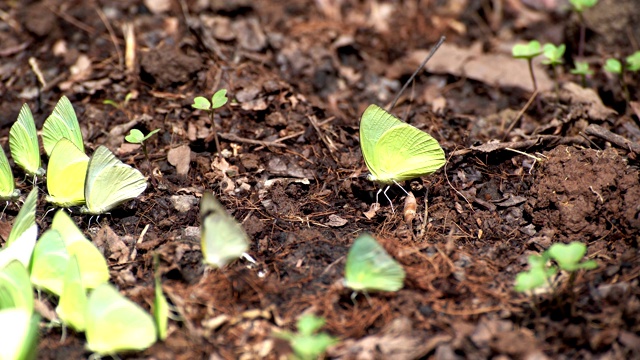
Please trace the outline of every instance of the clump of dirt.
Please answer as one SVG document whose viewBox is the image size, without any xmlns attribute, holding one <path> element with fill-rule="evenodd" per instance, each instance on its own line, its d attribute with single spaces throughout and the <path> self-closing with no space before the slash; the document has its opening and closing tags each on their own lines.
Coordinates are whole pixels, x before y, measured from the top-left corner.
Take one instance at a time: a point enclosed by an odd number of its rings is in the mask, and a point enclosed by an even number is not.
<svg viewBox="0 0 640 360">
<path fill-rule="evenodd" d="M 544 230 L 555 229 L 557 238 L 563 241 L 591 241 L 612 233 L 620 232 L 627 234 L 637 232 L 640 227 L 640 183 L 637 169 L 630 168 L 624 159 L 612 148 L 602 151 L 563 146 L 559 146 L 545 154 L 549 158 L 542 164 L 539 174 L 530 191 L 531 197 L 525 209 L 532 218 L 534 224 Z"/>
</svg>

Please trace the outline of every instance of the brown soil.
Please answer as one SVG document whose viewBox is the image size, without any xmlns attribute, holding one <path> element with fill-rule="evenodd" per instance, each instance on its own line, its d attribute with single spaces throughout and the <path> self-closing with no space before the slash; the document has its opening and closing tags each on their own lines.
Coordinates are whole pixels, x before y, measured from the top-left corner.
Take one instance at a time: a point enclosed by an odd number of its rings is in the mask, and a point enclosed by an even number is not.
<svg viewBox="0 0 640 360">
<path fill-rule="evenodd" d="M 97 220 L 73 214 L 75 220 L 109 257 L 113 282 L 129 297 L 149 310 L 153 297 L 153 254 L 160 254 L 163 289 L 182 319 L 170 321 L 169 338 L 140 353 L 126 354 L 121 358 L 188 359 L 280 358 L 290 352 L 286 343 L 273 337 L 276 330 L 294 330 L 296 318 L 306 312 L 327 318 L 325 330 L 341 341 L 327 353 L 329 358 L 387 359 L 530 358 L 640 358 L 640 258 L 638 247 L 640 224 L 640 185 L 637 150 L 640 139 L 639 104 L 626 102 L 618 80 L 597 67 L 587 83 L 597 101 L 581 101 L 574 87 L 564 86 L 558 99 L 552 89 L 539 95 L 512 128 L 513 120 L 531 97 L 529 74 L 521 73 L 522 88 L 513 88 L 447 70 L 420 74 L 392 112 L 434 136 L 444 148 L 449 162 L 440 172 L 405 184 L 418 198 L 417 218 L 407 223 L 402 217 L 403 192 L 394 187 L 389 191 L 396 213 L 383 198 L 381 210 L 369 220 L 364 214 L 375 200 L 377 186 L 367 181 L 358 139 L 359 115 L 371 102 L 386 106 L 416 67 L 408 58 L 417 49 L 428 49 L 444 34 L 449 44 L 493 54 L 507 53 L 516 41 L 533 39 L 568 44 L 566 62 L 572 65 L 577 48 L 577 18 L 559 7 L 529 8 L 519 2 L 503 2 L 503 12 L 493 12 L 488 1 L 456 6 L 459 2 L 289 1 L 172 1 L 163 13 L 145 6 L 155 1 L 107 1 L 95 2 L 48 0 L 0 3 L 0 134 L 6 151 L 8 131 L 24 101 L 32 108 L 38 129 L 63 93 L 74 103 L 88 149 L 105 144 L 123 160 L 150 176 L 150 188 L 139 198 Z M 407 272 L 404 288 L 396 293 L 378 293 L 352 301 L 342 283 L 345 255 L 358 232 L 371 232 Z M 221 270 L 205 269 L 200 251 L 198 205 L 202 192 L 213 191 L 249 234 L 255 266 L 241 259 Z M 526 270 L 526 256 L 546 250 L 553 242 L 587 243 L 588 257 L 599 262 L 596 270 L 579 273 L 572 287 L 561 278 L 556 291 L 532 297 L 512 290 L 516 273 Z M 39 359 L 87 358 L 83 335 L 71 332 L 61 342 L 61 329 L 42 324 Z M 596 66 L 610 56 L 625 57 L 635 50 L 629 41 L 596 42 L 603 36 L 588 28 L 585 58 Z M 195 96 L 209 96 L 220 87 L 228 90 L 231 103 L 216 111 L 214 122 L 190 106 Z M 139 148 L 122 144 L 130 127 L 162 131 L 148 142 L 150 165 Z M 181 174 L 169 152 L 186 144 L 190 160 Z M 127 58 L 123 25 L 134 25 L 135 59 Z M 42 200 L 38 212 L 39 229 L 46 229 L 52 217 Z M 213 130 L 218 130 L 227 164 L 217 161 Z M 11 203 L 0 225 L 7 230 L 19 207 Z M 565 65 L 559 76 L 562 83 L 580 82 Z M 500 69 L 507 60 L 493 60 L 486 71 Z M 630 100 L 638 102 L 639 90 L 630 86 Z M 604 128 L 606 136 L 594 136 L 593 124 Z M 103 103 L 107 98 L 122 103 L 120 109 Z M 629 74 L 627 84 L 638 84 L 638 74 Z M 606 135 L 624 137 L 626 147 Z M 43 305 L 54 308 L 54 300 L 43 297 Z"/>
</svg>

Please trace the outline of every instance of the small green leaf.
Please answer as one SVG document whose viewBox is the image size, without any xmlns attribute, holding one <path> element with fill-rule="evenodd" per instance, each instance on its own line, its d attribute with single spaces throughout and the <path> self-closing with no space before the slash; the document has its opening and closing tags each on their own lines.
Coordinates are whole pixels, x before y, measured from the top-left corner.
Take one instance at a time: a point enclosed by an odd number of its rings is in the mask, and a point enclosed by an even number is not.
<svg viewBox="0 0 640 360">
<path fill-rule="evenodd" d="M 528 44 L 516 44 L 512 49 L 512 54 L 514 58 L 531 59 L 543 53 L 539 41 L 535 40 L 531 40 Z"/>
<path fill-rule="evenodd" d="M 640 70 L 640 51 L 636 51 L 631 55 L 626 58 L 627 66 L 627 68 L 631 71 L 635 72 L 639 70 Z"/>
<path fill-rule="evenodd" d="M 557 243 L 552 245 L 547 251 L 550 257 L 557 262 L 560 268 L 566 271 L 575 271 L 582 268 L 587 269 L 592 269 L 598 266 L 595 262 L 592 263 L 588 262 L 580 263 L 580 261 L 586 253 L 586 245 L 579 242 L 573 242 L 569 244 Z"/>
<path fill-rule="evenodd" d="M 325 352 L 327 348 L 336 342 L 336 339 L 325 333 L 307 336 L 301 335 L 296 336 L 291 342 L 291 346 L 297 356 L 301 359 L 316 359 Z"/>
<path fill-rule="evenodd" d="M 533 268 L 526 272 L 521 272 L 516 275 L 514 289 L 518 292 L 522 292 L 529 291 L 542 286 L 546 283 L 548 276 L 547 272 L 543 269 L 539 268 Z"/>
<path fill-rule="evenodd" d="M 151 136 L 160 131 L 160 129 L 155 129 L 145 136 L 144 135 L 143 141 L 145 141 L 151 137 Z"/>
<path fill-rule="evenodd" d="M 322 327 L 325 323 L 324 318 L 318 317 L 311 315 L 304 315 L 298 320 L 297 325 L 298 330 L 300 334 L 305 335 L 311 335 Z"/>
<path fill-rule="evenodd" d="M 610 58 L 611 59 L 607 59 L 605 64 L 604 69 L 609 72 L 619 74 L 622 72 L 622 65 L 620 61 L 616 59 Z"/>
<path fill-rule="evenodd" d="M 140 130 L 135 129 L 131 129 L 128 135 L 126 137 L 125 135 L 125 140 L 129 142 L 130 143 L 134 143 L 141 144 L 144 140 L 145 138 L 143 134 Z"/>
<path fill-rule="evenodd" d="M 120 106 L 116 101 L 109 99 L 105 99 L 107 100 L 103 100 L 103 104 L 108 105 L 110 105 L 116 108 L 119 108 Z"/>
<path fill-rule="evenodd" d="M 570 0 L 570 2 L 574 8 L 577 12 L 581 12 L 588 8 L 590 8 L 596 5 L 597 4 L 597 0 Z"/>
<path fill-rule="evenodd" d="M 221 89 L 216 92 L 212 97 L 211 104 L 211 109 L 215 109 L 219 108 L 227 103 L 228 99 L 226 95 L 227 91 L 226 89 Z"/>
<path fill-rule="evenodd" d="M 545 64 L 550 65 L 555 65 L 562 64 L 563 60 L 562 58 L 565 52 L 566 48 L 565 44 L 563 44 L 556 46 L 550 43 L 548 43 L 543 46 L 543 54 L 547 59 L 541 61 Z"/>
<path fill-rule="evenodd" d="M 528 263 L 530 267 L 530 269 L 544 269 L 546 266 L 548 260 L 546 257 L 537 255 L 530 255 L 528 258 Z"/>
<path fill-rule="evenodd" d="M 207 110 L 211 110 L 211 104 L 208 99 L 207 99 L 203 97 L 199 96 L 195 98 L 194 97 L 194 102 L 191 106 L 196 109 Z"/>
<path fill-rule="evenodd" d="M 589 64 L 586 62 L 575 61 L 575 68 L 571 69 L 571 73 L 577 75 L 592 75 L 593 71 L 589 69 Z"/>
</svg>

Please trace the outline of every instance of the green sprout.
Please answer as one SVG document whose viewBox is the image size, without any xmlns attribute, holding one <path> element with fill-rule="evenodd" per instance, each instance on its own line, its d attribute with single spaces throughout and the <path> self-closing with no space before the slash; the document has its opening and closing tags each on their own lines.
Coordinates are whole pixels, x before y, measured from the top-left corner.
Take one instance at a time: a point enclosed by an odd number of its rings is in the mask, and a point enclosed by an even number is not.
<svg viewBox="0 0 640 360">
<path fill-rule="evenodd" d="M 559 98 L 558 80 L 557 69 L 557 65 L 563 64 L 563 56 L 567 47 L 563 44 L 556 46 L 550 43 L 546 43 L 543 47 L 543 55 L 547 58 L 542 61 L 543 64 L 551 66 L 554 80 L 555 86 L 556 97 Z"/>
<path fill-rule="evenodd" d="M 122 102 L 118 102 L 114 100 L 110 99 L 107 99 L 103 100 L 103 104 L 112 106 L 117 109 L 122 111 L 126 116 L 128 118 L 130 118 L 128 111 L 126 109 L 127 106 L 130 101 L 134 96 L 134 92 L 130 92 L 125 95 L 125 96 L 124 100 Z"/>
<path fill-rule="evenodd" d="M 569 244 L 557 243 L 552 245 L 547 251 L 549 257 L 556 262 L 561 270 L 572 272 L 582 269 L 591 270 L 597 268 L 597 263 L 593 260 L 589 260 L 584 262 L 580 262 L 586 253 L 587 249 L 585 244 L 578 242 L 573 242 Z"/>
<path fill-rule="evenodd" d="M 597 4 L 597 0 L 570 0 L 572 7 L 577 14 L 580 20 L 580 35 L 578 57 L 583 57 L 584 48 L 586 33 L 586 23 L 583 15 L 583 11 L 589 8 L 593 7 Z"/>
<path fill-rule="evenodd" d="M 581 77 L 582 87 L 586 87 L 586 76 L 588 75 L 592 75 L 593 71 L 589 68 L 589 64 L 586 62 L 577 61 L 576 60 L 574 69 L 570 70 L 571 74 L 578 75 L 582 76 Z"/>
<path fill-rule="evenodd" d="M 512 49 L 512 54 L 514 58 L 521 59 L 526 59 L 528 63 L 529 70 L 533 84 L 534 92 L 537 90 L 537 84 L 533 70 L 532 60 L 536 57 L 543 53 L 540 43 L 536 40 L 532 40 L 527 44 L 516 44 Z"/>
<path fill-rule="evenodd" d="M 604 66 L 604 70 L 611 73 L 619 75 L 620 86 L 621 85 L 626 102 L 628 105 L 631 99 L 625 78 L 628 71 L 637 72 L 640 68 L 640 51 L 636 51 L 635 53 L 627 57 L 624 62 L 614 58 L 607 59 Z"/>
<path fill-rule="evenodd" d="M 160 129 L 156 129 L 152 131 L 145 136 L 143 134 L 140 130 L 136 129 L 131 129 L 128 135 L 125 136 L 125 140 L 130 143 L 139 144 L 142 146 L 143 151 L 146 161 L 150 166 L 150 161 L 149 159 L 145 141 L 151 137 L 151 136 L 160 131 Z"/>
<path fill-rule="evenodd" d="M 631 55 L 626 58 L 627 65 L 626 68 L 630 71 L 636 72 L 640 70 L 640 50 L 635 52 Z"/>
<path fill-rule="evenodd" d="M 212 97 L 210 102 L 206 97 L 199 96 L 194 98 L 194 102 L 192 105 L 193 108 L 203 110 L 208 112 L 211 123 L 213 128 L 216 147 L 217 152 L 221 157 L 221 150 L 218 137 L 217 132 L 215 128 L 214 115 L 214 110 L 223 106 L 228 102 L 227 93 L 227 89 L 219 89 Z"/>
<path fill-rule="evenodd" d="M 518 292 L 524 292 L 533 290 L 542 286 L 547 283 L 548 279 L 556 273 L 556 270 L 552 268 L 548 268 L 546 265 L 549 259 L 544 253 L 542 256 L 536 255 L 532 255 L 528 257 L 528 261 L 530 269 L 528 271 L 519 273 L 516 276 L 514 289 Z"/>
<path fill-rule="evenodd" d="M 317 317 L 313 315 L 304 315 L 298 319 L 297 325 L 298 333 L 293 333 L 285 331 L 276 334 L 276 336 L 289 342 L 294 352 L 294 359 L 307 360 L 316 359 L 325 352 L 328 347 L 336 343 L 337 339 L 325 333 L 316 333 L 325 323 L 325 319 L 321 317 Z"/>
<path fill-rule="evenodd" d="M 114 100 L 110 99 L 103 100 L 103 104 L 107 105 L 111 105 L 117 109 L 123 109 L 127 106 L 129 102 L 133 97 L 133 94 L 134 93 L 130 92 L 126 94 L 125 98 L 122 102 L 118 102 Z"/>
<path fill-rule="evenodd" d="M 619 60 L 612 58 L 610 58 L 606 60 L 604 67 L 605 70 L 611 73 L 620 74 L 622 74 L 623 70 L 622 68 L 622 64 Z"/>
<path fill-rule="evenodd" d="M 597 268 L 597 263 L 593 260 L 580 262 L 586 253 L 586 245 L 579 242 L 573 242 L 569 244 L 555 243 L 541 255 L 533 255 L 528 257 L 529 270 L 525 272 L 517 273 L 514 288 L 517 292 L 524 292 L 533 290 L 542 286 L 554 275 L 560 270 L 570 272 L 569 284 L 572 289 L 576 271 L 581 269 L 590 270 Z M 555 261 L 555 265 L 550 263 L 549 260 Z"/>
</svg>

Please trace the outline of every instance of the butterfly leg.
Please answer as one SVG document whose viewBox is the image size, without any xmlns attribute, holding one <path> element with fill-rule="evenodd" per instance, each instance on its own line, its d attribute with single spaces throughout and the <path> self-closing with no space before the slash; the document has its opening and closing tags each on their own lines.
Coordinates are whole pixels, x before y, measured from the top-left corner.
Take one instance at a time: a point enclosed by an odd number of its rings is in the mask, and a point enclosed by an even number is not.
<svg viewBox="0 0 640 360">
<path fill-rule="evenodd" d="M 390 198 L 388 197 L 387 192 L 390 188 L 389 184 L 388 186 L 386 186 L 383 192 L 383 195 L 386 197 L 390 204 L 391 205 L 392 213 L 396 213 L 395 212 L 393 205 L 393 204 Z"/>
<path fill-rule="evenodd" d="M 395 184 L 399 187 L 400 187 L 403 192 L 408 196 L 409 194 L 397 181 L 393 180 L 394 184 Z"/>
</svg>

